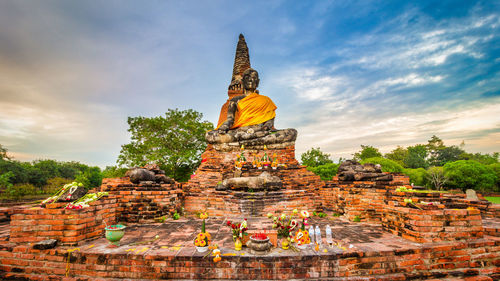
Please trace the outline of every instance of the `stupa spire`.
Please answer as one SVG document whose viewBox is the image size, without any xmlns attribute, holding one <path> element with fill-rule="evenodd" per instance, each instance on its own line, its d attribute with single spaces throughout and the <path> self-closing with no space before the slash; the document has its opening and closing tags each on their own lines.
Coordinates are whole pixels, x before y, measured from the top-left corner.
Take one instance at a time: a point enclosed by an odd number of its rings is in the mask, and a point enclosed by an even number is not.
<svg viewBox="0 0 500 281">
<path fill-rule="evenodd" d="M 230 88 L 235 86 L 235 82 L 239 82 L 241 76 L 245 70 L 251 67 L 248 48 L 243 34 L 240 34 L 236 49 L 232 76 Z"/>
</svg>

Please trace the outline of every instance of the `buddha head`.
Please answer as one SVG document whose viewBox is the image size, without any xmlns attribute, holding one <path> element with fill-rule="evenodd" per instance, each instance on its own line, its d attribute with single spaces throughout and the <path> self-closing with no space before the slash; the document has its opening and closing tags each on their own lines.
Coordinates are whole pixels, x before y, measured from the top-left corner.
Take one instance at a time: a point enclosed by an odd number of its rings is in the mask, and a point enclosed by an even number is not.
<svg viewBox="0 0 500 281">
<path fill-rule="evenodd" d="M 260 81 L 259 79 L 258 72 L 255 70 L 251 68 L 247 69 L 243 73 L 242 81 L 243 87 L 246 93 L 251 93 L 255 92 L 258 86 Z"/>
</svg>

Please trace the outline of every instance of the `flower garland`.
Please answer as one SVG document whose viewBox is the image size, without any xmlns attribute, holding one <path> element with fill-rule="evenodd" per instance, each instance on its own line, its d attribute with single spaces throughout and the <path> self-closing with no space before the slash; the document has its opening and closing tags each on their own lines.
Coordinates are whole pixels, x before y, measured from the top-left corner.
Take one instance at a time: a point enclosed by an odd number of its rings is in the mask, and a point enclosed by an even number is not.
<svg viewBox="0 0 500 281">
<path fill-rule="evenodd" d="M 110 193 L 106 192 L 99 192 L 97 193 L 89 193 L 85 195 L 79 199 L 67 204 L 65 208 L 66 209 L 76 209 L 76 210 L 91 206 L 88 203 L 99 200 L 101 197 L 106 196 Z"/>
<path fill-rule="evenodd" d="M 77 188 L 83 186 L 83 183 L 73 182 L 71 183 L 66 184 L 61 188 L 52 196 L 48 198 L 41 202 L 41 205 L 44 205 L 57 202 L 65 193 L 69 190 L 69 191 L 65 199 L 66 201 L 70 200 L 73 193 L 74 192 L 75 192 Z"/>
</svg>

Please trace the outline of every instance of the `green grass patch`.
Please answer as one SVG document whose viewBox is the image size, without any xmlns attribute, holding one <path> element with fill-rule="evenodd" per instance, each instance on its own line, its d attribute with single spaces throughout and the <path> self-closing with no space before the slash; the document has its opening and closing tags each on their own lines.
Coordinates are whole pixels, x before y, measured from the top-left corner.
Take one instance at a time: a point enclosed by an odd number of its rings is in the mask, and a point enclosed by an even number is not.
<svg viewBox="0 0 500 281">
<path fill-rule="evenodd" d="M 500 197 L 485 197 L 486 199 L 487 200 L 491 202 L 496 204 L 500 204 Z"/>
</svg>

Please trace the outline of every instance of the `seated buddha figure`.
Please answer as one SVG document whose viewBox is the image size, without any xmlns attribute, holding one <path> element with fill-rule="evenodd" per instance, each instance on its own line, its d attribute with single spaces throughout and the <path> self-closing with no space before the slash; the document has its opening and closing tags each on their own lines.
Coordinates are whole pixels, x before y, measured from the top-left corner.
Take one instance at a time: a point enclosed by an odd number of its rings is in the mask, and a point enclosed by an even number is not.
<svg viewBox="0 0 500 281">
<path fill-rule="evenodd" d="M 221 112 L 221 116 L 217 128 L 218 132 L 223 134 L 238 128 L 251 126 L 252 130 L 257 131 L 270 131 L 274 130 L 274 122 L 276 106 L 269 97 L 258 94 L 257 89 L 260 81 L 257 71 L 251 68 L 249 68 L 243 72 L 242 77 L 243 94 L 235 97 L 230 100 L 227 108 L 227 112 Z"/>
</svg>

